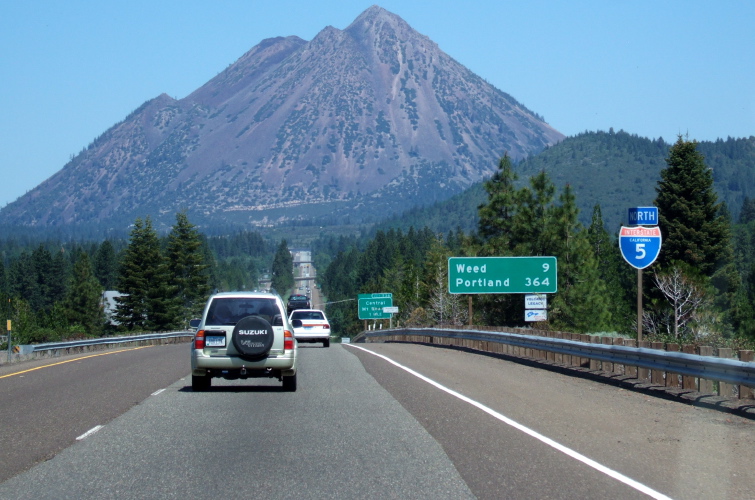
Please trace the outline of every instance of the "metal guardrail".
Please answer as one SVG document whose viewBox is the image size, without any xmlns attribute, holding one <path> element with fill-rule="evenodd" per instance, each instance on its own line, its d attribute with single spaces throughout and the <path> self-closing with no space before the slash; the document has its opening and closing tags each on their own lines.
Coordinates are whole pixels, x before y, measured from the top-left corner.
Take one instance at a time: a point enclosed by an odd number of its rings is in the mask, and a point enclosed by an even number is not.
<svg viewBox="0 0 755 500">
<path fill-rule="evenodd" d="M 13 346 L 19 348 L 15 352 L 21 355 L 36 353 L 44 351 L 51 351 L 92 346 L 117 344 L 155 340 L 168 338 L 193 336 L 193 333 L 188 331 L 177 331 L 173 332 L 168 332 L 133 335 L 69 341 L 26 345 L 21 345 Z"/>
<path fill-rule="evenodd" d="M 588 343 L 569 340 L 499 332 L 489 332 L 478 330 L 453 330 L 426 328 L 399 329 L 365 332 L 352 339 L 352 343 L 366 338 L 402 335 L 420 335 L 445 338 L 495 342 L 521 347 L 540 350 L 657 370 L 752 387 L 755 387 L 755 362 L 744 362 L 736 360 L 676 352 L 668 352 L 655 349 Z"/>
</svg>

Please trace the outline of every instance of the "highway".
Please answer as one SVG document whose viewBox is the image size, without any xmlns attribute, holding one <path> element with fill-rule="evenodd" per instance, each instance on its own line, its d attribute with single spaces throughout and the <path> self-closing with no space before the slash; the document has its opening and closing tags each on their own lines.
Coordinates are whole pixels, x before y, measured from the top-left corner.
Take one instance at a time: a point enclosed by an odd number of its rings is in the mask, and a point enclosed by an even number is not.
<svg viewBox="0 0 755 500">
<path fill-rule="evenodd" d="M 190 389 L 188 343 L 123 350 L 102 355 L 64 358 L 0 367 L 0 421 L 3 426 L 0 441 L 0 498 L 601 498 L 752 498 L 755 490 L 753 435 L 754 421 L 658 398 L 489 356 L 445 348 L 402 344 L 300 345 L 299 389 L 294 393 L 283 392 L 276 380 L 214 381 L 211 392 L 194 394 Z"/>
</svg>

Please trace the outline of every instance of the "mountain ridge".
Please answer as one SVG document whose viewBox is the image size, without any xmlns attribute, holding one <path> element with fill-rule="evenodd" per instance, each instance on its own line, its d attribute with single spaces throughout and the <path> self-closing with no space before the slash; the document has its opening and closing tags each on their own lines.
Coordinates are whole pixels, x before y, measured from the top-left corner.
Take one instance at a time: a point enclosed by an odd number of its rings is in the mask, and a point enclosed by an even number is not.
<svg viewBox="0 0 755 500">
<path fill-rule="evenodd" d="M 0 211 L 0 223 L 34 226 L 95 223 L 122 226 L 145 214 L 165 221 L 183 208 L 203 225 L 219 220 L 240 225 L 279 224 L 323 214 L 333 220 L 364 219 L 447 198 L 491 174 L 504 151 L 519 160 L 560 141 L 565 137 L 507 94 L 490 85 L 439 49 L 429 38 L 416 32 L 401 17 L 372 5 L 343 30 L 328 25 L 309 42 L 295 36 L 266 38 L 187 97 L 177 100 L 163 94 L 147 102 L 110 129 L 45 182 Z"/>
</svg>

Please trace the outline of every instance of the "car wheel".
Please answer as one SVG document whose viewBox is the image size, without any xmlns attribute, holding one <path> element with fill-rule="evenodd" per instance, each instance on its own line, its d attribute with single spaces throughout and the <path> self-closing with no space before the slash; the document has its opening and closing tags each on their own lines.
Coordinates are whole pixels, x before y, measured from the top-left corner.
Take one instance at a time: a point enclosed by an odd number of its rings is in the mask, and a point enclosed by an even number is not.
<svg viewBox="0 0 755 500">
<path fill-rule="evenodd" d="M 207 376 L 198 376 L 192 375 L 192 392 L 200 392 L 208 390 L 211 386 L 211 377 Z"/>
<path fill-rule="evenodd" d="M 330 343 L 329 339 L 327 339 L 323 341 L 323 346 L 324 348 L 328 348 Z"/>
<path fill-rule="evenodd" d="M 291 392 L 295 392 L 297 388 L 297 373 L 292 376 L 288 377 L 282 377 L 282 386 L 284 391 Z"/>
<path fill-rule="evenodd" d="M 246 359 L 254 360 L 264 358 L 272 347 L 274 339 L 274 333 L 273 328 L 269 322 L 258 316 L 247 316 L 239 321 L 235 326 L 232 335 L 232 342 L 237 351 Z"/>
</svg>

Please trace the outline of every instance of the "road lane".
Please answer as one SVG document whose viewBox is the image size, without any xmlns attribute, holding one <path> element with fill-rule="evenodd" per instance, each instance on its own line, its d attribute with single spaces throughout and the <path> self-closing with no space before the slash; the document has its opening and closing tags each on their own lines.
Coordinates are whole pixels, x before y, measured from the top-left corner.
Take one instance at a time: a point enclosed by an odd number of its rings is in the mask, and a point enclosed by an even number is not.
<svg viewBox="0 0 755 500">
<path fill-rule="evenodd" d="M 214 381 L 212 391 L 193 394 L 187 377 L 137 405 L 104 426 L 100 431 L 60 452 L 55 458 L 0 484 L 0 497 L 45 498 L 412 498 L 474 498 L 439 445 L 416 420 L 367 374 L 358 359 L 338 344 L 328 349 L 306 345 L 300 347 L 299 386 L 296 393 L 283 392 L 278 381 L 265 379 Z"/>
<path fill-rule="evenodd" d="M 0 434 L 0 482 L 5 480 L 39 462 L 47 460 L 66 447 L 74 443 L 76 438 L 95 426 L 105 424 L 146 398 L 153 392 L 174 382 L 189 373 L 189 343 L 119 349 L 2 366 L 0 371 L 0 424 L 3 430 Z"/>
<path fill-rule="evenodd" d="M 98 356 L 0 379 L 0 394 L 28 411 L 3 413 L 7 434 L 20 436 L 40 427 L 62 430 L 66 438 L 58 455 L 0 484 L 0 498 L 170 498 L 249 497 L 264 492 L 266 498 L 468 498 L 645 498 L 640 493 L 515 430 L 474 407 L 447 394 L 379 358 L 334 343 L 329 349 L 307 344 L 300 346 L 299 387 L 296 393 L 283 392 L 278 380 L 256 379 L 231 381 L 215 380 L 209 393 L 192 393 L 188 376 L 188 344 L 121 352 L 113 358 Z M 704 409 L 698 409 L 484 355 L 444 348 L 395 343 L 359 345 L 386 355 L 552 439 L 673 498 L 751 498 L 755 487 L 751 470 L 753 421 Z M 24 403 L 24 395 L 36 394 L 35 384 L 49 385 L 56 398 Z M 115 401 L 122 405 L 121 416 L 107 420 L 100 411 Z M 80 442 L 74 440 L 96 424 L 104 427 Z M 34 425 L 25 427 L 24 418 L 10 419 L 14 414 L 27 415 Z M 10 463 L 5 455 L 0 465 L 4 470 Z"/>
<path fill-rule="evenodd" d="M 558 442 L 673 498 L 752 498 L 755 487 L 755 478 L 750 469 L 755 453 L 751 444 L 755 423 L 746 419 L 648 396 L 503 360 L 498 357 L 445 348 L 407 344 L 389 343 L 360 345 L 391 358 L 456 391 L 461 393 Z M 541 497 L 564 498 L 597 498 L 603 496 L 590 485 L 598 485 L 591 473 L 554 464 L 546 452 L 544 460 L 539 447 L 517 437 L 494 419 L 478 410 L 476 414 L 462 409 L 464 403 L 422 388 L 427 382 L 409 380 L 398 368 L 369 354 L 355 352 L 368 372 L 416 418 L 444 448 L 471 489 L 480 498 L 499 498 L 514 494 L 518 498 L 538 498 L 537 490 L 528 490 L 528 484 L 539 485 Z M 623 493 L 604 497 L 627 497 Z"/>
</svg>

